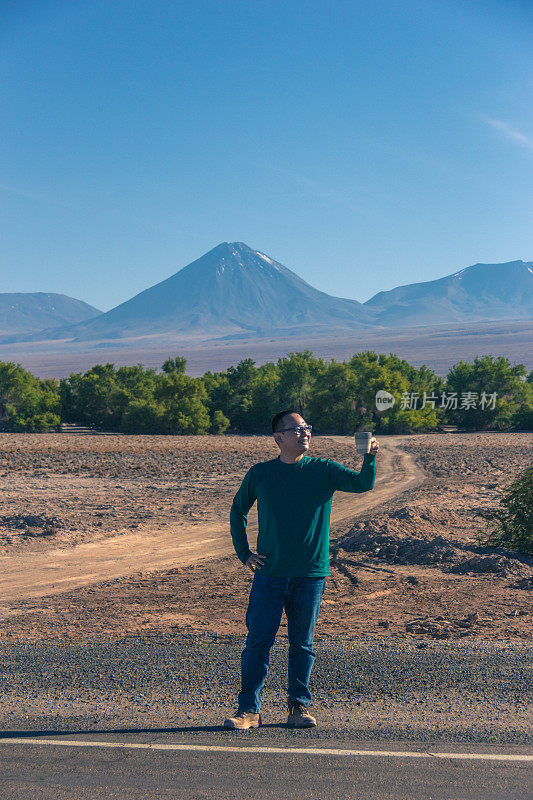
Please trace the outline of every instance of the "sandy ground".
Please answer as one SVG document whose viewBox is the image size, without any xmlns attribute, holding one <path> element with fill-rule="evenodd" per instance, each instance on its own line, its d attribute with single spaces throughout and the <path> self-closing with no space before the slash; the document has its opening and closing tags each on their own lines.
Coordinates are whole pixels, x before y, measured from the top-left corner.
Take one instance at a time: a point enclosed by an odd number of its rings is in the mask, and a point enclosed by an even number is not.
<svg viewBox="0 0 533 800">
<path fill-rule="evenodd" d="M 108 579 L 190 564 L 199 560 L 230 555 L 234 553 L 228 530 L 228 507 L 243 475 L 239 473 L 224 475 L 209 475 L 184 481 L 182 497 L 169 486 L 166 490 L 176 500 L 165 518 L 159 511 L 153 485 L 141 476 L 130 486 L 131 504 L 109 505 L 107 511 L 97 511 L 95 520 L 81 511 L 84 530 L 72 529 L 72 520 L 40 515 L 9 514 L 5 521 L 18 531 L 18 536 L 7 534 L 4 540 L 7 552 L 1 557 L 0 594 L 4 603 L 19 599 L 36 598 L 93 584 L 100 579 Z M 335 499 L 332 517 L 336 523 L 352 519 L 356 513 L 372 507 L 397 494 L 398 488 L 418 485 L 425 478 L 411 456 L 400 451 L 392 439 L 386 443 L 380 456 L 381 469 L 374 491 L 363 495 L 339 493 Z M 336 443 L 323 438 L 316 443 L 317 453 L 334 454 L 343 448 L 350 463 L 354 466 L 354 450 L 343 441 Z M 227 439 L 209 442 L 222 463 L 219 467 L 228 466 Z M 255 542 L 257 535 L 257 511 L 249 515 L 248 533 L 251 542 Z M 56 482 L 66 494 L 72 494 L 72 480 Z M 131 518 L 132 510 L 140 504 L 141 510 L 136 512 L 146 522 L 141 526 Z M 263 444 L 269 452 L 272 445 L 270 437 L 263 437 Z M 158 466 L 163 470 L 170 454 L 165 453 Z M 194 474 L 197 465 L 189 463 L 183 470 Z M 131 530 L 116 529 L 117 518 Z M 101 516 L 107 516 L 107 527 L 102 531 Z M 116 490 L 115 480 L 106 488 L 104 478 L 104 489 Z M 200 490 L 203 503 L 202 507 L 195 499 Z M 142 459 L 145 439 L 139 443 Z M 112 474 L 118 470 L 115 459 L 112 464 Z M 199 442 L 192 441 L 193 447 L 200 448 Z M 65 445 L 65 439 L 59 438 L 59 445 Z M 213 453 L 206 452 L 213 464 Z M 147 504 L 151 497 L 154 511 Z M 153 473 L 153 462 L 147 472 Z M 101 460 L 97 470 L 103 471 Z M 77 502 L 88 499 L 83 496 Z M 143 463 L 145 473 L 148 465 Z"/>
<path fill-rule="evenodd" d="M 232 497 L 249 465 L 276 454 L 270 437 L 148 437 L 3 434 L 0 438 L 0 484 L 4 501 L 0 524 L 2 583 L 1 631 L 6 641 L 68 640 L 87 641 L 128 634 L 159 632 L 242 633 L 252 574 L 233 556 L 226 518 Z M 475 512 L 496 505 L 499 489 L 532 461 L 533 434 L 488 433 L 381 437 L 376 489 L 364 495 L 337 495 L 334 502 L 331 567 L 317 628 L 317 639 L 339 636 L 347 638 L 478 639 L 531 641 L 533 561 L 504 551 L 484 550 L 476 539 L 484 525 Z M 332 458 L 359 469 L 350 438 L 315 438 L 311 454 Z"/>
</svg>

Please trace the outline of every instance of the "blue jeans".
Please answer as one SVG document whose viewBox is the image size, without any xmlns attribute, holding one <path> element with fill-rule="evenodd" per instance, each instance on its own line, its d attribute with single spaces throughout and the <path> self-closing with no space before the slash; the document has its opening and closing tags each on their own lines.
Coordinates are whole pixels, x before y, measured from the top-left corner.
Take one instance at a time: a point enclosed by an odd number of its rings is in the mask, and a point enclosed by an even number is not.
<svg viewBox="0 0 533 800">
<path fill-rule="evenodd" d="M 283 611 L 285 609 L 288 625 L 289 652 L 288 675 L 288 694 L 290 699 L 307 705 L 313 700 L 307 686 L 316 655 L 313 649 L 314 630 L 325 585 L 325 577 L 307 577 L 285 578 L 273 577 L 256 572 L 252 584 L 246 618 L 248 632 L 245 648 L 241 656 L 241 690 L 238 696 L 238 707 L 245 711 L 260 713 L 261 693 L 268 672 L 270 651 L 279 628 Z"/>
</svg>

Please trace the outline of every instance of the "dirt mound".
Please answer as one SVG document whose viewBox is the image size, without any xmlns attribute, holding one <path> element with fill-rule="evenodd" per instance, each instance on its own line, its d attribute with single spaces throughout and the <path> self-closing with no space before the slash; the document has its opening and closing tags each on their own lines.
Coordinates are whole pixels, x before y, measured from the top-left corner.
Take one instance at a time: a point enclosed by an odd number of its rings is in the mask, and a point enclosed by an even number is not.
<svg viewBox="0 0 533 800">
<path fill-rule="evenodd" d="M 465 529 L 465 512 L 461 513 L 453 510 L 436 506 L 419 499 L 414 499 L 408 504 L 391 510 L 384 516 L 354 526 L 354 530 L 358 528 L 379 532 L 385 534 L 389 533 L 399 537 L 411 533 L 418 534 L 422 531 L 424 535 L 441 534 L 442 530 L 459 529 Z"/>
<path fill-rule="evenodd" d="M 56 516 L 35 515 L 13 514 L 12 515 L 0 516 L 0 531 L 3 527 L 11 534 L 20 532 L 24 536 L 34 537 L 55 535 L 62 526 L 62 520 Z"/>
<path fill-rule="evenodd" d="M 511 585 L 512 588 L 516 588 L 526 590 L 533 590 L 533 576 L 525 577 L 518 580 Z"/>
<path fill-rule="evenodd" d="M 458 551 L 442 536 L 431 538 L 417 538 L 409 536 L 402 538 L 379 532 L 371 531 L 367 529 L 348 536 L 342 543 L 341 548 L 348 552 L 367 552 L 390 563 L 407 564 L 436 564 L 449 563 L 456 560 Z"/>
<path fill-rule="evenodd" d="M 468 572 L 485 573 L 499 573 L 506 574 L 513 568 L 513 561 L 505 556 L 495 554 L 493 555 L 475 555 L 454 565 L 450 571 L 454 573 L 460 574 Z"/>
<path fill-rule="evenodd" d="M 338 545 L 347 552 L 364 552 L 390 563 L 405 564 L 450 564 L 456 562 L 460 556 L 460 551 L 446 534 L 451 529 L 464 527 L 463 518 L 454 511 L 443 508 L 433 507 L 427 502 L 414 500 L 408 505 L 402 505 L 375 519 L 371 519 L 356 523 L 348 534 L 341 539 Z"/>
<path fill-rule="evenodd" d="M 476 531 L 474 516 L 478 506 L 470 506 L 455 510 L 444 507 L 434 506 L 415 497 L 410 503 L 394 508 L 374 519 L 370 519 L 356 523 L 349 532 L 336 543 L 338 548 L 348 553 L 359 552 L 390 564 L 413 565 L 432 565 L 454 574 L 475 573 L 479 574 L 488 573 L 503 575 L 533 566 L 533 560 L 513 554 L 502 548 L 492 548 L 476 544 L 473 535 Z"/>
<path fill-rule="evenodd" d="M 457 574 L 472 573 L 494 573 L 505 575 L 522 568 L 524 564 L 531 566 L 530 560 L 501 553 L 501 549 L 493 553 L 485 553 L 488 548 L 466 547 L 462 545 L 457 546 L 454 542 L 441 535 L 433 537 L 423 534 L 417 537 L 406 535 L 400 536 L 381 532 L 388 529 L 386 524 L 380 528 L 378 523 L 366 522 L 355 526 L 358 530 L 345 536 L 338 545 L 341 550 L 350 553 L 358 552 L 367 553 L 373 558 L 392 564 L 441 566 L 446 571 Z"/>
<path fill-rule="evenodd" d="M 452 511 L 435 508 L 424 504 L 420 503 L 417 505 L 403 506 L 391 512 L 389 515 L 388 522 L 393 524 L 393 521 L 401 521 L 404 528 L 406 522 L 414 527 L 418 527 L 427 522 L 430 526 L 449 525 L 461 525 L 462 521 L 462 517 L 458 514 Z"/>
</svg>

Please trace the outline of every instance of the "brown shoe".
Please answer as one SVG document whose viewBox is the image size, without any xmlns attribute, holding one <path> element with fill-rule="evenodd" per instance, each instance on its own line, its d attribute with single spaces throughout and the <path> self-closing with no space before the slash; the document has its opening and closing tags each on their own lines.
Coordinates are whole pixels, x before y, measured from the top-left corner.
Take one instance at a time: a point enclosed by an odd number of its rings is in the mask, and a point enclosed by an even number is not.
<svg viewBox="0 0 533 800">
<path fill-rule="evenodd" d="M 316 719 L 307 711 L 307 707 L 299 701 L 293 701 L 289 699 L 288 702 L 288 706 L 289 714 L 287 723 L 288 725 L 300 728 L 307 727 L 313 727 L 317 725 Z"/>
<path fill-rule="evenodd" d="M 247 712 L 239 709 L 233 717 L 226 718 L 224 721 L 224 728 L 233 729 L 242 729 L 255 728 L 259 727 L 262 723 L 261 717 L 259 713 Z"/>
</svg>

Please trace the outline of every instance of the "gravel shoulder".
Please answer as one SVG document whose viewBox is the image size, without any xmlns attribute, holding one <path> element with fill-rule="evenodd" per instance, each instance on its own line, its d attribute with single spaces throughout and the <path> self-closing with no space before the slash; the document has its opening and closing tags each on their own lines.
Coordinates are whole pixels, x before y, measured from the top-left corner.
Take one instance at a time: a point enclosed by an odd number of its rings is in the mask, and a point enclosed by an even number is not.
<svg viewBox="0 0 533 800">
<path fill-rule="evenodd" d="M 311 680 L 313 711 L 321 725 L 316 729 L 297 731 L 286 728 L 287 640 L 280 635 L 271 652 L 271 667 L 263 695 L 263 727 L 253 733 L 254 745 L 274 740 L 284 743 L 337 740 L 356 741 L 470 742 L 532 744 L 531 687 L 532 647 L 525 644 L 480 642 L 432 642 L 424 644 L 394 640 L 347 641 L 333 638 L 316 643 L 317 658 Z M 1 646 L 1 671 L 0 720 L 4 733 L 19 731 L 32 732 L 172 733 L 174 740 L 219 741 L 222 734 L 225 743 L 251 738 L 250 732 L 222 731 L 222 719 L 234 710 L 244 635 L 177 634 L 127 637 L 108 642 L 11 644 Z"/>
</svg>

